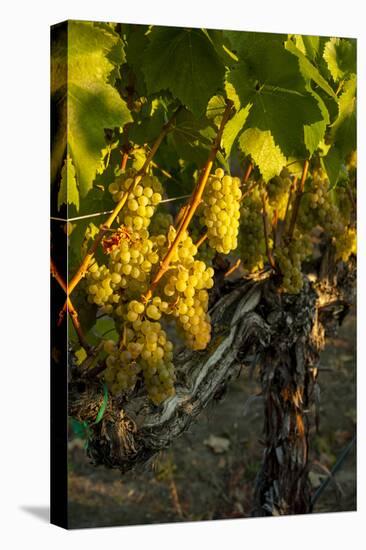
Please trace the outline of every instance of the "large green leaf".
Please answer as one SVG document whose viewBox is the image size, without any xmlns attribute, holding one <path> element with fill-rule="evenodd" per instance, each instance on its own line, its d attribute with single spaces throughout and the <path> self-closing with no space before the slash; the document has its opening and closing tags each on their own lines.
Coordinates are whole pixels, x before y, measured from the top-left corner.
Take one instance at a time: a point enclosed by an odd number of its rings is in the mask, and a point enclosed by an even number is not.
<svg viewBox="0 0 366 550">
<path fill-rule="evenodd" d="M 330 74 L 335 82 L 345 78 L 351 74 L 356 72 L 356 40 L 337 38 L 331 38 L 325 45 L 323 56 L 327 64 Z"/>
<path fill-rule="evenodd" d="M 322 164 L 327 173 L 331 186 L 335 186 L 337 184 L 342 168 L 344 158 L 343 160 L 341 153 L 337 147 L 333 145 L 329 150 L 326 156 L 322 158 Z"/>
<path fill-rule="evenodd" d="M 296 57 L 284 49 L 285 35 L 278 35 L 251 33 L 244 34 L 231 31 L 225 33 L 232 47 L 241 60 L 230 71 L 227 78 L 234 87 L 239 97 L 242 106 L 252 105 L 246 124 L 247 128 L 257 128 L 271 133 L 275 142 L 286 156 L 305 154 L 304 133 L 304 125 L 319 122 L 323 118 L 316 99 L 306 88 L 304 79 L 300 71 Z"/>
<path fill-rule="evenodd" d="M 168 134 L 167 139 L 168 144 L 174 149 L 180 158 L 187 161 L 196 163 L 197 166 L 201 167 L 207 158 L 208 151 L 216 134 L 213 124 L 204 116 L 198 118 L 189 111 L 183 110 L 177 116 L 173 131 Z"/>
<path fill-rule="evenodd" d="M 214 47 L 208 38 L 200 29 L 187 29 L 154 27 L 149 35 L 150 41 L 144 56 L 143 69 L 148 90 L 150 94 L 164 90 L 168 90 L 196 115 L 202 115 L 210 98 L 223 86 L 225 68 Z"/>
<path fill-rule="evenodd" d="M 270 132 L 250 128 L 243 132 L 239 139 L 239 145 L 245 155 L 250 155 L 255 163 L 258 167 L 265 181 L 269 181 L 273 177 L 280 174 L 281 170 L 286 164 L 286 159 L 279 148 L 276 144 Z"/>
<path fill-rule="evenodd" d="M 331 128 L 331 140 L 337 147 L 344 159 L 347 154 L 356 149 L 356 76 L 354 76 L 344 83 L 343 93 L 339 97 L 339 106 L 338 116 Z"/>
<path fill-rule="evenodd" d="M 326 106 L 321 96 L 314 91 L 311 86 L 310 81 L 307 85 L 307 88 L 309 91 L 317 101 L 320 110 L 322 114 L 322 119 L 318 121 L 311 124 L 306 124 L 304 127 L 304 137 L 305 145 L 310 156 L 312 156 L 323 140 L 324 139 L 327 126 L 329 124 L 330 120 L 329 114 Z"/>
<path fill-rule="evenodd" d="M 54 66 L 51 91 L 54 97 L 62 96 L 62 101 L 67 102 L 67 140 L 68 153 L 71 157 L 76 171 L 76 177 L 81 196 L 85 196 L 91 187 L 100 163 L 101 150 L 105 144 L 104 129 L 108 128 L 121 127 L 132 119 L 126 104 L 115 89 L 110 83 L 114 79 L 113 72 L 116 68 L 116 63 L 124 59 L 120 43 L 120 39 L 111 27 L 98 26 L 88 22 L 69 21 L 68 26 L 68 33 L 67 38 L 54 53 Z M 57 61 L 65 58 L 65 48 L 68 62 L 67 82 L 61 64 Z"/>
<path fill-rule="evenodd" d="M 306 55 L 310 60 L 315 61 L 319 54 L 320 48 L 320 37 L 318 36 L 304 35 L 301 36 L 304 46 Z"/>
</svg>

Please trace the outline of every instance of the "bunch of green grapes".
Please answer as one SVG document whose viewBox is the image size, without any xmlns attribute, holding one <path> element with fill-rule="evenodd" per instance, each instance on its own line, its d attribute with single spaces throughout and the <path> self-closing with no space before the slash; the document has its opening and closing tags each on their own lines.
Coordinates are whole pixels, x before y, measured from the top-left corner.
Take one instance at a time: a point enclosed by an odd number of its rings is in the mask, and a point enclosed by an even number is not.
<svg viewBox="0 0 366 550">
<path fill-rule="evenodd" d="M 311 232 L 311 230 L 318 226 L 322 227 L 326 233 L 332 236 L 340 235 L 344 229 L 344 223 L 338 207 L 337 207 L 334 194 L 331 190 L 329 181 L 324 171 L 319 169 L 313 171 L 312 179 L 308 183 L 301 201 L 297 224 L 300 229 L 304 232 Z"/>
<path fill-rule="evenodd" d="M 114 290 L 114 284 L 120 280 L 120 277 L 113 277 L 109 269 L 105 265 L 99 266 L 96 261 L 90 266 L 86 276 L 88 299 L 89 303 L 93 303 L 101 307 L 107 305 L 110 300 Z"/>
<path fill-rule="evenodd" d="M 255 188 L 242 202 L 240 211 L 241 215 L 241 219 L 239 237 L 239 244 L 240 256 L 243 268 L 250 272 L 254 272 L 263 269 L 266 250 L 262 212 L 262 202 L 259 189 Z M 272 244 L 272 239 L 269 243 Z"/>
<path fill-rule="evenodd" d="M 357 251 L 356 229 L 353 227 L 347 227 L 343 233 L 334 239 L 336 251 L 336 259 L 340 259 L 345 262 L 346 262 L 352 254 L 356 255 Z"/>
<path fill-rule="evenodd" d="M 225 175 L 223 170 L 219 168 L 213 174 L 209 176 L 203 197 L 203 204 L 201 210 L 201 222 L 207 227 L 207 231 L 209 246 L 218 252 L 226 254 L 237 248 L 237 238 L 239 229 L 240 207 L 241 192 L 240 189 L 240 178 Z"/>
<path fill-rule="evenodd" d="M 309 235 L 302 234 L 297 230 L 295 230 L 294 237 L 288 245 L 284 245 L 275 249 L 274 254 L 277 263 L 283 276 L 283 291 L 293 294 L 297 294 L 303 288 L 302 263 L 312 252 L 312 245 Z"/>
<path fill-rule="evenodd" d="M 341 222 L 346 226 L 354 222 L 354 210 L 350 198 L 349 193 L 347 191 L 345 186 L 338 186 L 334 193 L 334 198 L 335 204 L 338 209 Z"/>
<path fill-rule="evenodd" d="M 165 299 L 169 300 L 170 312 L 177 320 L 187 345 L 192 349 L 205 349 L 211 337 L 211 326 L 208 311 L 208 295 L 207 290 L 213 287 L 213 279 L 214 271 L 212 267 L 207 267 L 204 262 L 194 258 L 197 253 L 197 248 L 189 235 L 185 232 L 173 257 L 168 271 L 163 278 L 162 285 Z M 168 233 L 167 246 L 175 239 L 175 230 L 172 226 Z"/>
<path fill-rule="evenodd" d="M 280 175 L 273 178 L 268 182 L 267 189 L 268 199 L 269 205 L 273 210 L 277 210 L 279 219 L 284 219 L 286 213 L 286 209 L 288 201 L 289 193 L 292 183 L 292 182 L 287 171 L 283 170 Z"/>
<path fill-rule="evenodd" d="M 161 202 L 163 189 L 161 184 L 157 178 L 149 175 L 144 175 L 134 189 L 130 191 L 126 205 L 120 216 L 120 222 L 130 228 L 137 230 L 148 227 L 157 205 Z M 136 172 L 132 169 L 119 176 L 114 182 L 110 184 L 108 188 L 115 202 L 119 202 L 125 192 L 129 190 L 133 184 L 134 179 Z"/>
<path fill-rule="evenodd" d="M 140 301 L 133 300 L 124 305 L 124 320 L 121 341 L 119 345 L 111 341 L 105 343 L 104 348 L 107 353 L 105 379 L 110 386 L 113 393 L 117 393 L 131 389 L 135 386 L 139 375 L 142 372 L 146 389 L 152 401 L 157 405 L 174 394 L 174 366 L 172 362 L 173 356 L 173 346 L 162 326 L 157 320 L 161 318 L 162 302 L 157 296 L 148 306 Z"/>
<path fill-rule="evenodd" d="M 142 376 L 148 395 L 155 404 L 159 404 L 174 393 L 174 383 L 173 346 L 163 328 L 162 322 L 174 318 L 186 342 L 193 349 L 204 349 L 209 341 L 211 328 L 208 312 L 208 295 L 207 290 L 213 286 L 213 269 L 201 261 L 194 259 L 197 249 L 188 233 L 184 234 L 173 256 L 168 270 L 155 291 L 154 297 L 146 304 L 142 298 L 150 286 L 153 276 L 176 236 L 176 230 L 170 225 L 167 235 L 149 235 L 148 229 L 132 230 L 122 226 L 117 235 L 108 240 L 107 250 L 109 255 L 108 265 L 98 265 L 95 261 L 90 267 L 86 276 L 88 300 L 100 306 L 101 310 L 114 318 L 121 335 L 119 344 L 109 341 L 104 345 L 107 356 L 104 377 L 111 391 L 116 394 L 132 389 Z"/>
</svg>

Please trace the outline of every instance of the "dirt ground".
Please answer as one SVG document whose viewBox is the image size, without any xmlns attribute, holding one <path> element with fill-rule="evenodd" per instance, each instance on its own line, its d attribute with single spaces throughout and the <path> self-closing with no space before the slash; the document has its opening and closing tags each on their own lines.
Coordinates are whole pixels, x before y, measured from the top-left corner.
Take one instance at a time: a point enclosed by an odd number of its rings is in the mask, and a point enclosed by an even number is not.
<svg viewBox="0 0 366 550">
<path fill-rule="evenodd" d="M 189 432 L 185 434 L 168 450 L 160 454 L 150 466 L 137 473 L 129 473 L 123 476 L 118 472 L 90 465 L 81 440 L 73 439 L 69 445 L 69 515 L 70 527 L 76 528 L 160 523 L 249 517 L 251 513 L 253 488 L 261 457 L 262 402 L 257 396 L 260 388 L 254 380 L 249 380 L 248 372 L 242 372 L 240 377 L 231 383 L 221 401 L 210 405 L 201 415 Z M 346 458 L 339 464 L 342 453 L 353 439 L 356 428 L 356 329 L 355 314 L 346 318 L 336 338 L 331 339 L 322 355 L 319 382 L 321 393 L 319 434 L 313 433 L 311 441 L 311 481 L 315 492 L 338 460 L 338 471 L 316 501 L 314 512 L 356 511 L 356 449 L 354 443 Z"/>
</svg>

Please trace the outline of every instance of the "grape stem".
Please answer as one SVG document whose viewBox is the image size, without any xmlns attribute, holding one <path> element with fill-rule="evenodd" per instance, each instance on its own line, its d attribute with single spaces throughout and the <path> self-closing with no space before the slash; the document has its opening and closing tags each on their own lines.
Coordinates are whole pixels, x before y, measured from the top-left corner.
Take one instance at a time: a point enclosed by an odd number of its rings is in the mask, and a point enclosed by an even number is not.
<svg viewBox="0 0 366 550">
<path fill-rule="evenodd" d="M 207 160 L 198 180 L 194 191 L 184 213 L 175 237 L 160 265 L 160 267 L 153 280 L 149 289 L 143 298 L 146 303 L 150 300 L 159 282 L 167 270 L 171 260 L 181 240 L 184 233 L 188 227 L 201 200 L 203 192 L 219 148 L 224 128 L 231 115 L 233 107 L 233 102 L 227 99 L 227 105 L 221 121 L 221 123 L 215 139 L 213 143 Z"/>
<path fill-rule="evenodd" d="M 67 309 L 70 315 L 73 325 L 78 336 L 79 341 L 82 347 L 88 352 L 90 351 L 90 347 L 86 340 L 82 329 L 79 321 L 78 314 L 72 303 L 70 298 L 68 296 L 67 303 Z M 50 268 L 51 274 L 55 279 L 64 291 L 66 293 L 67 291 L 67 287 L 66 283 L 61 275 L 58 270 L 52 258 Z M 64 313 L 61 317 L 61 323 L 63 318 Z M 58 324 L 60 324 L 60 316 L 59 318 Z"/>
<path fill-rule="evenodd" d="M 243 176 L 242 181 L 241 183 L 244 184 L 248 181 L 249 178 L 253 168 L 253 164 L 254 163 L 250 162 L 245 171 Z"/>
<path fill-rule="evenodd" d="M 82 278 L 84 277 L 97 249 L 107 230 L 112 224 L 120 212 L 127 201 L 129 194 L 137 185 L 144 175 L 145 175 L 149 165 L 166 135 L 170 131 L 173 124 L 178 113 L 182 108 L 181 105 L 174 113 L 167 123 L 163 126 L 159 135 L 153 145 L 141 169 L 136 174 L 129 188 L 125 192 L 108 218 L 105 223 L 101 225 L 93 243 L 87 252 L 77 271 L 71 280 L 67 287 L 67 296 L 69 297 L 72 292 Z M 65 312 L 67 308 L 67 299 L 64 305 L 62 311 Z"/>
<path fill-rule="evenodd" d="M 270 249 L 269 242 L 269 223 L 266 204 L 267 199 L 266 195 L 263 191 L 261 194 L 262 204 L 263 209 L 262 210 L 264 233 L 266 252 L 267 257 L 270 265 L 275 271 L 276 267 L 272 253 Z"/>
<path fill-rule="evenodd" d="M 206 231 L 198 240 L 195 244 L 195 245 L 198 249 L 208 237 L 208 233 Z"/>
<path fill-rule="evenodd" d="M 225 278 L 229 276 L 240 267 L 241 263 L 241 259 L 239 258 L 224 274 L 224 276 Z"/>
<path fill-rule="evenodd" d="M 289 228 L 288 235 L 289 240 L 291 240 L 293 236 L 294 231 L 299 210 L 300 205 L 303 193 L 309 166 L 309 161 L 307 158 L 304 162 L 302 174 L 300 182 L 296 190 L 296 194 Z"/>
<path fill-rule="evenodd" d="M 126 168 L 127 163 L 128 159 L 128 153 L 124 152 L 126 153 L 123 153 L 121 164 L 121 170 L 125 170 Z"/>
</svg>

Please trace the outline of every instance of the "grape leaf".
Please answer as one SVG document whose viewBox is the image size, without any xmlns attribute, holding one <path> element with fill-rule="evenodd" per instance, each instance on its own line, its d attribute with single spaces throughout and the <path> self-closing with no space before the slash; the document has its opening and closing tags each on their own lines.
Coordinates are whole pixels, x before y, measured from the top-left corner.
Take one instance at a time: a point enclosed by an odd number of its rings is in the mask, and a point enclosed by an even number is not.
<svg viewBox="0 0 366 550">
<path fill-rule="evenodd" d="M 230 71 L 227 78 L 234 87 L 240 99 L 241 105 L 246 106 L 249 102 L 252 106 L 245 126 L 271 132 L 275 142 L 286 156 L 305 154 L 304 133 L 304 125 L 322 121 L 322 116 L 317 101 L 306 88 L 304 79 L 300 72 L 297 60 L 291 53 L 285 50 L 283 43 L 286 36 L 278 35 L 250 33 L 246 34 L 231 31 L 226 33 L 232 45 L 238 53 L 240 60 Z"/>
<path fill-rule="evenodd" d="M 238 111 L 226 124 L 223 132 L 222 139 L 222 146 L 225 150 L 225 155 L 227 159 L 230 155 L 233 143 L 243 128 L 249 113 L 250 109 L 250 104 Z"/>
<path fill-rule="evenodd" d="M 336 100 L 336 94 L 328 83 L 318 70 L 296 46 L 291 40 L 287 40 L 285 44 L 286 51 L 287 50 L 298 58 L 299 66 L 300 71 L 306 81 L 311 80 L 316 84 L 331 97 Z"/>
<path fill-rule="evenodd" d="M 79 210 L 79 193 L 76 181 L 75 174 L 75 169 L 72 162 L 72 160 L 69 156 L 64 160 L 64 165 L 61 172 L 61 180 L 59 189 L 57 202 L 58 210 L 60 210 L 63 204 L 69 205 L 70 204 L 74 204 L 77 210 Z"/>
<path fill-rule="evenodd" d="M 168 144 L 175 150 L 180 158 L 185 160 L 195 162 L 199 167 L 203 164 L 207 158 L 207 152 L 216 134 L 216 132 L 210 121 L 204 116 L 198 118 L 194 116 L 192 112 L 184 110 L 177 115 L 174 129 L 168 134 L 167 139 Z"/>
<path fill-rule="evenodd" d="M 66 48 L 68 64 L 67 80 L 65 80 L 65 71 L 59 70 L 59 65 L 56 56 L 51 91 L 53 95 L 63 92 L 62 101 L 67 103 L 68 114 L 67 127 L 68 152 L 74 163 L 80 194 L 83 198 L 92 186 L 101 159 L 101 150 L 105 144 L 104 129 L 109 128 L 120 127 L 132 120 L 129 110 L 117 91 L 110 83 L 111 74 L 116 68 L 115 59 L 124 59 L 121 49 L 117 55 L 116 47 L 119 43 L 120 39 L 113 29 L 95 26 L 89 22 L 69 21 L 68 26 L 68 37 L 55 53 L 60 59 L 64 58 Z"/>
<path fill-rule="evenodd" d="M 149 106 L 150 108 L 145 110 L 147 115 L 143 117 L 140 116 L 136 117 L 135 123 L 130 127 L 128 134 L 129 140 L 133 143 L 141 145 L 154 141 L 160 133 L 163 126 L 166 121 L 165 117 L 166 115 L 166 111 L 165 107 L 158 99 L 154 99 Z"/>
<path fill-rule="evenodd" d="M 225 110 L 226 106 L 225 98 L 220 95 L 215 95 L 209 100 L 206 111 L 206 117 L 211 120 L 212 119 L 215 125 L 219 127 L 223 114 Z"/>
<path fill-rule="evenodd" d="M 142 67 L 147 85 L 149 94 L 167 89 L 197 116 L 204 114 L 209 99 L 223 86 L 225 67 L 208 38 L 200 29 L 185 29 L 154 27 L 149 35 L 150 42 L 146 50 Z"/>
<path fill-rule="evenodd" d="M 260 171 L 264 180 L 268 181 L 273 177 L 280 174 L 281 170 L 286 164 L 286 159 L 279 148 L 274 141 L 273 137 L 269 131 L 264 131 L 254 128 L 249 128 L 243 132 L 239 139 L 239 145 L 245 155 L 250 155 Z"/>
<path fill-rule="evenodd" d="M 315 61 L 319 54 L 320 48 L 320 36 L 302 35 L 301 37 L 305 48 L 305 52 L 307 56 L 310 60 Z"/>
<path fill-rule="evenodd" d="M 310 124 L 306 124 L 304 127 L 304 137 L 305 145 L 308 151 L 310 156 L 312 156 L 324 138 L 327 126 L 329 124 L 330 120 L 329 114 L 326 106 L 320 95 L 315 92 L 311 87 L 310 82 L 307 85 L 308 90 L 313 96 L 317 100 L 319 108 L 323 116 L 321 120 L 317 122 Z"/>
<path fill-rule="evenodd" d="M 333 145 L 329 150 L 326 156 L 321 159 L 322 164 L 327 174 L 329 180 L 332 187 L 336 185 L 338 181 L 342 168 L 343 162 L 343 158 L 341 153 L 337 147 Z"/>
<path fill-rule="evenodd" d="M 325 45 L 323 56 L 327 64 L 330 73 L 334 81 L 336 82 L 347 77 L 352 73 L 356 73 L 356 44 L 355 40 L 344 39 L 340 38 L 331 38 Z"/>
<path fill-rule="evenodd" d="M 354 76 L 345 82 L 343 92 L 339 98 L 338 108 L 339 106 L 338 116 L 331 127 L 331 140 L 336 145 L 343 156 L 343 158 L 350 152 L 356 149 L 356 77 Z"/>
<path fill-rule="evenodd" d="M 100 338 L 110 339 L 115 340 L 113 341 L 118 342 L 118 335 L 116 331 L 115 321 L 107 316 L 97 319 L 93 328 L 92 327 L 92 331 L 97 338 L 102 339 Z"/>
</svg>

